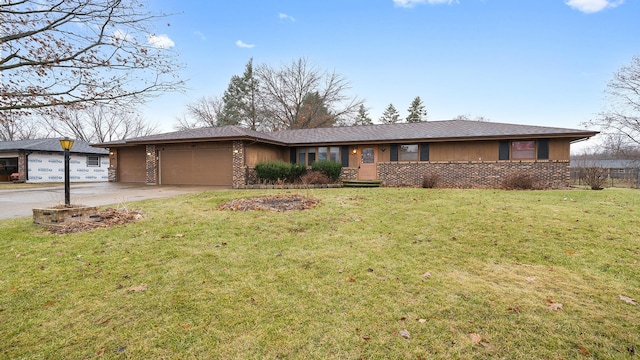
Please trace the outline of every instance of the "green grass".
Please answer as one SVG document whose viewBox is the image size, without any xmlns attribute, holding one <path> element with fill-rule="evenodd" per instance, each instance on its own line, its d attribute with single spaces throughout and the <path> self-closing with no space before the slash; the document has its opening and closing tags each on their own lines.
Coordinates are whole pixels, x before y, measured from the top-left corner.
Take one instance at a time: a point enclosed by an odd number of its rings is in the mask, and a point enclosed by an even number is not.
<svg viewBox="0 0 640 360">
<path fill-rule="evenodd" d="M 627 189 L 548 191 L 450 190 L 379 188 L 284 191 L 221 191 L 127 204 L 147 211 L 147 217 L 135 224 L 68 235 L 52 235 L 32 225 L 29 218 L 0 221 L 0 359 L 37 359 L 129 358 L 138 359 L 273 359 L 280 358 L 327 359 L 420 359 L 443 358 L 478 359 L 570 359 L 574 358 L 627 359 L 640 352 L 640 307 L 620 300 L 620 294 L 640 301 L 640 191 Z M 323 200 L 316 209 L 292 212 L 234 212 L 217 210 L 218 205 L 230 199 L 278 193 L 299 193 Z M 563 304 L 562 310 L 549 310 L 550 301 Z M 478 334 L 484 344 L 476 344 L 469 335 Z M 408 340 L 398 334 L 404 329 L 412 335 Z M 147 291 L 127 291 L 143 284 Z"/>
</svg>

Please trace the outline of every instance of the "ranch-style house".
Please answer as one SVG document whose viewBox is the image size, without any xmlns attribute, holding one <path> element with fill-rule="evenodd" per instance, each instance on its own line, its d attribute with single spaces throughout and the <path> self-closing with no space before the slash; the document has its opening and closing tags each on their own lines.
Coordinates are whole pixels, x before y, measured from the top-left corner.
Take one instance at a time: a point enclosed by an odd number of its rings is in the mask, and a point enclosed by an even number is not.
<svg viewBox="0 0 640 360">
<path fill-rule="evenodd" d="M 233 126 L 192 129 L 93 145 L 109 149 L 109 181 L 144 183 L 151 185 L 175 184 L 214 185 L 240 188 L 257 183 L 254 167 L 259 161 L 280 160 L 308 165 L 318 160 L 331 160 L 341 163 L 343 168 L 341 178 L 345 180 L 380 180 L 386 186 L 418 186 L 425 175 L 438 175 L 440 187 L 498 187 L 506 176 L 518 172 L 529 173 L 545 187 L 563 187 L 569 184 L 570 144 L 596 136 L 596 131 L 465 120 L 451 120 L 398 124 L 287 130 L 271 132 L 261 132 Z"/>
</svg>

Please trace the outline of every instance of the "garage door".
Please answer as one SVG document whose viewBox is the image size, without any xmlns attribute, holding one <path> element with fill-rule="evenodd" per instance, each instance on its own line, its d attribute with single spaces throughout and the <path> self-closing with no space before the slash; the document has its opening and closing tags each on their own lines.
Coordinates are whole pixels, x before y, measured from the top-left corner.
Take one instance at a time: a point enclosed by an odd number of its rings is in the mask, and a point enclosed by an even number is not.
<svg viewBox="0 0 640 360">
<path fill-rule="evenodd" d="M 165 185 L 172 184 L 205 185 L 215 185 L 232 186 L 232 151 L 230 147 L 208 149 L 164 150 L 160 152 L 160 183 Z"/>
<path fill-rule="evenodd" d="M 137 147 L 133 148 L 122 148 L 118 149 L 118 181 L 121 182 L 146 183 L 146 156 L 144 147 Z"/>
</svg>

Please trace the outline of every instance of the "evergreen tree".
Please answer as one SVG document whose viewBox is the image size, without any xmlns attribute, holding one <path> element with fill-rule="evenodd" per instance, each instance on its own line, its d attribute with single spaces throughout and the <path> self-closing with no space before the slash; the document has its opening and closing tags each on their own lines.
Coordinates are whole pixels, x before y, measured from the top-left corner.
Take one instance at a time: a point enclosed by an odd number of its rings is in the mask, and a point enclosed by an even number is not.
<svg viewBox="0 0 640 360">
<path fill-rule="evenodd" d="M 394 104 L 389 104 L 388 106 L 383 113 L 379 121 L 383 124 L 391 124 L 398 123 L 400 118 L 400 115 L 397 110 L 393 105 Z"/>
<path fill-rule="evenodd" d="M 359 107 L 358 112 L 355 118 L 354 125 L 353 123 L 354 126 L 371 125 L 373 124 L 372 120 L 369 115 L 367 110 L 362 103 Z"/>
<path fill-rule="evenodd" d="M 413 123 L 422 122 L 427 120 L 427 111 L 424 106 L 420 97 L 416 96 L 408 109 L 408 115 L 406 119 L 407 123 Z"/>
<path fill-rule="evenodd" d="M 231 125 L 238 125 L 247 127 L 255 131 L 260 126 L 261 122 L 257 106 L 258 92 L 259 88 L 257 79 L 254 75 L 253 66 L 253 59 L 250 59 L 246 65 L 245 70 L 242 76 L 234 75 L 231 79 L 227 89 L 224 93 L 222 100 L 224 105 L 222 115 L 218 120 L 218 126 Z"/>
<path fill-rule="evenodd" d="M 317 90 L 306 94 L 303 99 L 302 105 L 299 111 L 296 123 L 291 126 L 292 129 L 318 128 L 323 127 L 333 127 L 335 120 L 335 116 L 331 114 L 331 113 Z"/>
</svg>

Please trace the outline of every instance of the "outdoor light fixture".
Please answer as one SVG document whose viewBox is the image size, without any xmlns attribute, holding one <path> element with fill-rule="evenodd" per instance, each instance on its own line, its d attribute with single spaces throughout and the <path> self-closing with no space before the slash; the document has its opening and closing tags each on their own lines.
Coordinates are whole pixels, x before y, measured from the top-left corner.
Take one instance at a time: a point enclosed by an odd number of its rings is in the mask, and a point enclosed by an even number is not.
<svg viewBox="0 0 640 360">
<path fill-rule="evenodd" d="M 74 143 L 74 140 L 67 137 L 60 139 L 60 141 L 61 146 L 64 150 L 68 150 L 67 151 L 71 149 Z"/>
<path fill-rule="evenodd" d="M 355 154 L 357 153 L 357 146 L 354 146 L 352 150 L 352 153 Z"/>
<path fill-rule="evenodd" d="M 65 176 L 64 174 L 65 188 L 65 206 L 70 207 L 70 198 L 69 165 L 69 158 L 70 150 L 73 146 L 74 140 L 67 137 L 60 139 L 60 144 L 64 151 L 64 170 Z"/>
</svg>

